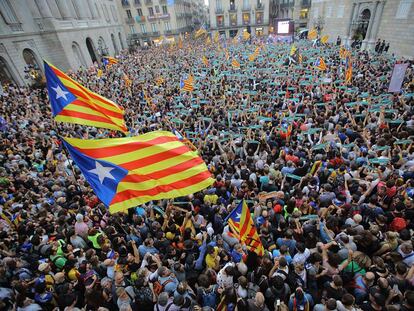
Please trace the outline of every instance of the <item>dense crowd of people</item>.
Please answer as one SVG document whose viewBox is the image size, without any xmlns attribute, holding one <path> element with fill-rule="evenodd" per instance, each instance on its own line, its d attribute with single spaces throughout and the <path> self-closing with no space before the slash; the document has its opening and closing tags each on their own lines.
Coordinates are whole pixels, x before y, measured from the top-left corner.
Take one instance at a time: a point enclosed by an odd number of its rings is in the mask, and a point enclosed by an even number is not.
<svg viewBox="0 0 414 311">
<path fill-rule="evenodd" d="M 95 195 L 62 147 L 59 135 L 87 138 L 117 137 L 122 134 L 107 130 L 53 122 L 46 90 L 6 85 L 0 103 L 1 122 L 0 171 L 0 310 L 137 310 L 141 311 L 212 310 L 264 311 L 271 310 L 350 310 L 414 310 L 414 201 L 414 99 L 414 61 L 396 59 L 393 55 L 353 51 L 353 78 L 350 84 L 344 83 L 345 60 L 339 56 L 339 46 L 312 46 L 307 42 L 296 43 L 302 61 L 288 62 L 290 45 L 270 44 L 255 39 L 250 42 L 225 42 L 204 44 L 187 40 L 182 47 L 162 46 L 119 56 L 119 63 L 104 68 L 96 64 L 69 74 L 80 83 L 124 107 L 126 121 L 132 136 L 159 129 L 179 131 L 191 140 L 216 180 L 212 187 L 187 197 L 152 202 L 130 209 L 128 214 L 111 214 Z M 241 200 L 246 200 L 265 250 L 262 258 L 249 251 L 232 233 L 225 219 Z M 387 90 L 394 62 L 409 62 L 401 93 L 389 94 Z M 190 74 L 194 76 L 195 89 L 192 93 L 180 91 L 180 81 Z M 328 66 L 326 71 L 315 70 L 313 61 L 322 56 Z M 231 64 L 233 58 L 239 59 L 242 68 L 234 69 Z M 260 51 L 253 60 L 247 59 L 258 47 Z"/>
</svg>

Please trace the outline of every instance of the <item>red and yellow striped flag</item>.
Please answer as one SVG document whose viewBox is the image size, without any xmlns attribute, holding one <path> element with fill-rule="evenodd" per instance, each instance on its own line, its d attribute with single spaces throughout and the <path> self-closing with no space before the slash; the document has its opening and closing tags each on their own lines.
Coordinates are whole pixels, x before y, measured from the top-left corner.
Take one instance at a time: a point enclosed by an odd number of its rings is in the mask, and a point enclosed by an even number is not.
<svg viewBox="0 0 414 311">
<path fill-rule="evenodd" d="M 203 160 L 196 152 L 191 150 L 172 133 L 164 131 L 156 131 L 133 137 L 89 140 L 70 138 L 64 138 L 64 144 L 73 159 L 99 198 L 109 209 L 111 213 L 124 212 L 129 208 L 134 207 L 152 200 L 158 200 L 185 196 L 199 191 L 211 185 L 214 181 Z"/>
<path fill-rule="evenodd" d="M 163 77 L 158 77 L 155 81 L 158 86 L 162 85 L 164 82 L 165 81 Z"/>
<path fill-rule="evenodd" d="M 217 43 L 219 42 L 219 33 L 220 32 L 216 31 L 213 38 L 214 42 Z"/>
<path fill-rule="evenodd" d="M 347 84 L 351 82 L 352 78 L 352 61 L 350 57 L 347 57 L 346 62 L 345 80 L 345 84 Z"/>
<path fill-rule="evenodd" d="M 322 36 L 320 40 L 322 44 L 326 44 L 329 38 L 329 36 L 327 35 L 323 35 L 325 36 Z"/>
<path fill-rule="evenodd" d="M 226 219 L 230 227 L 241 243 L 245 244 L 248 250 L 256 253 L 257 255 L 262 256 L 264 255 L 264 248 L 262 244 L 259 236 L 250 214 L 249 208 L 243 199 L 239 204 L 229 215 Z"/>
<path fill-rule="evenodd" d="M 44 64 L 47 87 L 53 115 L 55 120 L 59 122 L 63 122 L 72 123 L 95 127 L 104 128 L 121 131 L 125 133 L 128 132 L 124 119 L 124 111 L 122 108 L 111 101 L 91 91 L 80 84 L 49 63 L 45 62 Z"/>
<path fill-rule="evenodd" d="M 230 56 L 230 55 L 227 49 L 223 50 L 225 51 L 225 57 L 227 61 L 229 60 Z"/>
<path fill-rule="evenodd" d="M 250 34 L 249 32 L 245 31 L 243 33 L 243 38 L 245 41 L 249 40 L 251 35 Z"/>
<path fill-rule="evenodd" d="M 181 35 L 180 34 L 178 41 L 178 48 L 181 49 L 183 48 L 183 39 Z"/>
<path fill-rule="evenodd" d="M 238 59 L 233 58 L 232 63 L 231 63 L 233 68 L 236 69 L 240 69 L 240 63 L 236 60 Z"/>
<path fill-rule="evenodd" d="M 308 38 L 309 40 L 313 40 L 316 39 L 318 33 L 317 32 L 315 28 L 311 29 L 308 33 Z"/>
</svg>

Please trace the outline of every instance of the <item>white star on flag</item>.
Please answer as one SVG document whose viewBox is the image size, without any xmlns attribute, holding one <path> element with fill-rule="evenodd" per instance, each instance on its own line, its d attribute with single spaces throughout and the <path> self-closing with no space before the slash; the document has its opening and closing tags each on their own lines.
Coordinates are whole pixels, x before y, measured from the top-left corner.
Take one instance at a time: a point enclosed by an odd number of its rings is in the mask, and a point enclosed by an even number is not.
<svg viewBox="0 0 414 311">
<path fill-rule="evenodd" d="M 239 219 L 241 218 L 241 213 L 237 213 L 236 211 L 236 217 L 234 218 Z"/>
<path fill-rule="evenodd" d="M 88 171 L 89 172 L 94 174 L 98 176 L 100 183 L 103 184 L 104 179 L 107 178 L 115 180 L 115 178 L 110 173 L 111 171 L 115 169 L 115 168 L 110 167 L 106 167 L 97 161 L 95 162 L 96 168 Z"/>
<path fill-rule="evenodd" d="M 52 87 L 52 88 L 56 93 L 56 99 L 63 98 L 64 98 L 66 102 L 67 100 L 66 94 L 68 94 L 70 93 L 65 91 L 59 86 L 61 85 L 57 85 L 57 87 L 56 88 Z"/>
</svg>

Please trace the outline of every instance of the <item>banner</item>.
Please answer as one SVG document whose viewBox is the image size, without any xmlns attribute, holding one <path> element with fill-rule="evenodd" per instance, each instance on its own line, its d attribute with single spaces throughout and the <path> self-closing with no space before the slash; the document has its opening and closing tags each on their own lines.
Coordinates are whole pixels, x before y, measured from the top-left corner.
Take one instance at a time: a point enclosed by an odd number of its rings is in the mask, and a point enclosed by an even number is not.
<svg viewBox="0 0 414 311">
<path fill-rule="evenodd" d="M 401 91 L 401 87 L 404 79 L 406 70 L 409 64 L 407 63 L 403 63 L 401 64 L 395 64 L 389 86 L 388 92 L 399 92 Z"/>
</svg>

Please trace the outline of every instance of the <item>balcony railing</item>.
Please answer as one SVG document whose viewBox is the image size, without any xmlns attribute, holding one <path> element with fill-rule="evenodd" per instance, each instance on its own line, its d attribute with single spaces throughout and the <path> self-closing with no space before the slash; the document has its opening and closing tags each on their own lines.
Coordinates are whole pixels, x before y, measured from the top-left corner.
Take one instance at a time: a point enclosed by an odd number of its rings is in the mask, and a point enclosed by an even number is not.
<svg viewBox="0 0 414 311">
<path fill-rule="evenodd" d="M 137 6 L 141 6 L 141 0 L 134 0 L 134 4 Z"/>
<path fill-rule="evenodd" d="M 307 8 L 309 8 L 311 5 L 311 0 L 302 0 L 302 7 Z"/>
<path fill-rule="evenodd" d="M 130 5 L 129 0 L 121 0 L 121 3 L 123 7 L 129 7 Z"/>
<path fill-rule="evenodd" d="M 172 34 L 172 30 L 165 30 L 164 33 L 165 34 L 167 35 Z"/>
<path fill-rule="evenodd" d="M 256 10 L 261 11 L 265 10 L 264 9 L 264 4 L 262 3 L 257 3 L 256 6 Z"/>
<path fill-rule="evenodd" d="M 148 21 L 153 21 L 159 19 L 168 19 L 170 18 L 170 14 L 169 13 L 165 14 L 158 13 L 154 15 L 149 15 L 147 18 Z M 176 17 L 179 18 L 179 16 Z"/>
<path fill-rule="evenodd" d="M 243 5 L 242 10 L 243 11 L 250 11 L 251 9 L 251 5 L 249 4 L 245 4 L 247 5 Z"/>
<path fill-rule="evenodd" d="M 230 5 L 229 10 L 229 12 L 236 12 L 237 10 L 237 6 L 235 5 Z"/>
<path fill-rule="evenodd" d="M 152 0 L 145 0 L 145 4 L 148 5 L 152 5 Z"/>
<path fill-rule="evenodd" d="M 137 23 L 144 22 L 145 22 L 145 16 L 136 16 L 135 19 Z"/>
<path fill-rule="evenodd" d="M 223 14 L 223 10 L 220 6 L 219 8 L 216 8 L 215 13 L 218 14 Z"/>
<path fill-rule="evenodd" d="M 159 36 L 160 34 L 160 32 L 158 31 L 154 31 L 156 32 L 152 32 L 151 35 L 154 36 Z"/>
<path fill-rule="evenodd" d="M 135 22 L 134 18 L 130 17 L 132 18 L 127 17 L 125 20 L 126 24 L 134 24 Z"/>
</svg>

